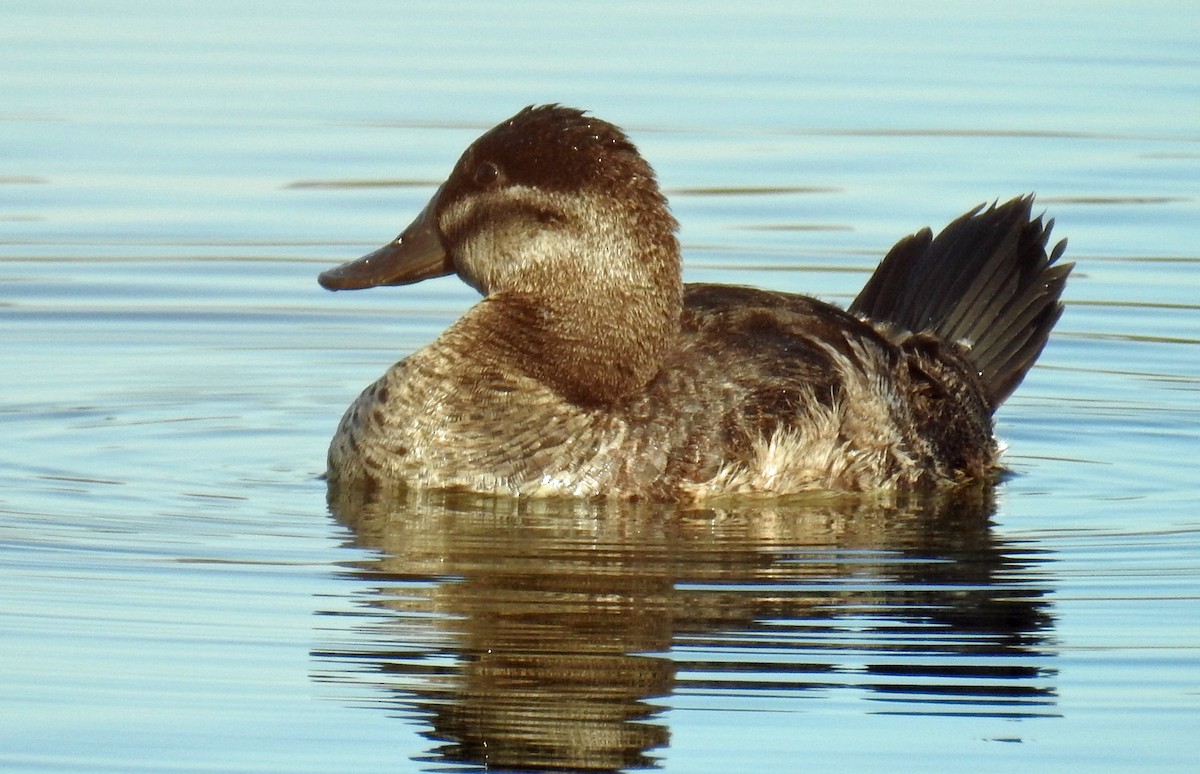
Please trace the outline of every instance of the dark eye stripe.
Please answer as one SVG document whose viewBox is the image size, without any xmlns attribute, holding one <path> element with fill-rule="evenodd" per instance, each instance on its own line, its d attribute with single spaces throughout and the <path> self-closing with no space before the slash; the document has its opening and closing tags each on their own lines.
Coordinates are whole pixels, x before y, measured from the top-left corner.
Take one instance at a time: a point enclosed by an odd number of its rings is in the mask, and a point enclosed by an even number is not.
<svg viewBox="0 0 1200 774">
<path fill-rule="evenodd" d="M 501 223 L 516 223 L 534 221 L 545 226 L 562 221 L 562 215 L 559 210 L 543 202 L 515 200 L 492 201 L 485 206 L 477 206 L 465 209 L 458 209 L 459 217 L 444 224 L 444 234 L 450 242 L 460 242 L 473 238 L 488 227 Z"/>
</svg>

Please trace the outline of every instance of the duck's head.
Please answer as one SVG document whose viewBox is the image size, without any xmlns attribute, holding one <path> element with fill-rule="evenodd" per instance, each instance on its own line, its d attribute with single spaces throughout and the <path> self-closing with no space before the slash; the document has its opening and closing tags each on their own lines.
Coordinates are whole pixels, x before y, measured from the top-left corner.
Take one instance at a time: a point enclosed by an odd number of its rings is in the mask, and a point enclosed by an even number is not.
<svg viewBox="0 0 1200 774">
<path fill-rule="evenodd" d="M 589 295 L 609 284 L 650 285 L 670 296 L 679 294 L 678 246 L 674 236 L 675 226 L 651 169 L 620 128 L 571 108 L 547 105 L 526 108 L 487 132 L 469 146 L 424 209 L 394 240 L 368 255 L 320 274 L 319 283 L 328 290 L 356 289 L 384 285 L 402 285 L 454 273 L 485 295 L 507 292 L 570 294 L 572 284 Z"/>
<path fill-rule="evenodd" d="M 393 241 L 365 257 L 322 273 L 319 283 L 331 290 L 407 284 L 455 272 L 487 298 L 454 328 L 470 338 L 476 356 L 502 360 L 507 368 L 525 373 L 574 401 L 608 405 L 634 394 L 654 378 L 677 339 L 682 305 L 682 283 L 676 226 L 651 170 L 621 129 L 574 109 L 552 105 L 526 108 L 480 137 L 464 152 L 449 176 L 415 220 Z"/>
</svg>

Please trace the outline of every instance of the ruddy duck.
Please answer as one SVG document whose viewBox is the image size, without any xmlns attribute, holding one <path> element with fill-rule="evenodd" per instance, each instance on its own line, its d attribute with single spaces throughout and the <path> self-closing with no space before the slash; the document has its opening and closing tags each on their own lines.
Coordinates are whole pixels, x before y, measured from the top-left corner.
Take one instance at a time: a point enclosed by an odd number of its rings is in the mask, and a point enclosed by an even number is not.
<svg viewBox="0 0 1200 774">
<path fill-rule="evenodd" d="M 320 284 L 331 291 L 408 283 L 455 273 L 485 297 L 433 342 L 393 366 L 348 408 L 328 449 L 328 476 L 332 485 L 436 487 L 526 496 L 598 496 L 687 501 L 723 494 L 918 488 L 991 479 L 998 468 L 992 416 L 1032 367 L 1062 311 L 1060 296 L 1072 265 L 1059 263 L 1065 240 L 1046 253 L 1051 223 L 1031 215 L 1031 196 L 969 211 L 935 237 L 928 228 L 897 242 L 847 310 L 804 296 L 733 286 L 682 283 L 677 227 L 651 168 L 619 128 L 575 109 L 551 105 L 525 108 L 472 143 L 422 212 L 397 238 L 376 252 L 320 274 Z"/>
</svg>

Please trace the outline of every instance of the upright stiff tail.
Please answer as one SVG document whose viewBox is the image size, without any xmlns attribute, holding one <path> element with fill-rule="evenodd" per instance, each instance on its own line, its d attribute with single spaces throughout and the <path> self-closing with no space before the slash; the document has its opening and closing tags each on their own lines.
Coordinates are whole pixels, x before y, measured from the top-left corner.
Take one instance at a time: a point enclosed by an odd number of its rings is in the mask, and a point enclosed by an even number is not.
<svg viewBox="0 0 1200 774">
<path fill-rule="evenodd" d="M 855 315 L 913 332 L 928 332 L 965 347 L 982 380 L 993 409 L 1011 395 L 1037 359 L 1063 310 L 1060 297 L 1073 264 L 1056 264 L 1067 244 L 1060 240 L 1047 255 L 1046 245 L 1054 222 L 1031 217 L 1032 196 L 1024 196 L 984 209 L 984 204 L 955 220 L 934 237 L 928 228 L 903 239 L 890 250 L 848 310 Z"/>
</svg>

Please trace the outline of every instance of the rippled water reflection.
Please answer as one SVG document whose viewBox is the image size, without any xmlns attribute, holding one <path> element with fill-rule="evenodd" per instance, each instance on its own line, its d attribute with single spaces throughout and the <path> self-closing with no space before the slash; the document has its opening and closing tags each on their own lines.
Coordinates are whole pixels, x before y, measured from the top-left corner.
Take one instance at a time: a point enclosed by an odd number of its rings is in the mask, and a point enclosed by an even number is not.
<svg viewBox="0 0 1200 774">
<path fill-rule="evenodd" d="M 803 711 L 802 703 L 866 700 L 865 712 L 1034 718 L 1057 715 L 1053 615 L 1042 551 L 991 534 L 992 493 L 974 490 L 903 501 L 813 498 L 715 509 L 679 510 L 650 505 L 535 502 L 433 494 L 374 499 L 355 493 L 333 493 L 330 507 L 354 531 L 356 544 L 379 554 L 349 571 L 377 614 L 355 627 L 356 639 L 319 650 L 321 679 L 362 681 L 375 687 L 373 703 L 428 724 L 444 758 L 503 766 L 610 768 L 649 765 L 670 734 L 660 716 L 665 706 L 695 704 L 776 705 L 775 711 Z"/>
</svg>

